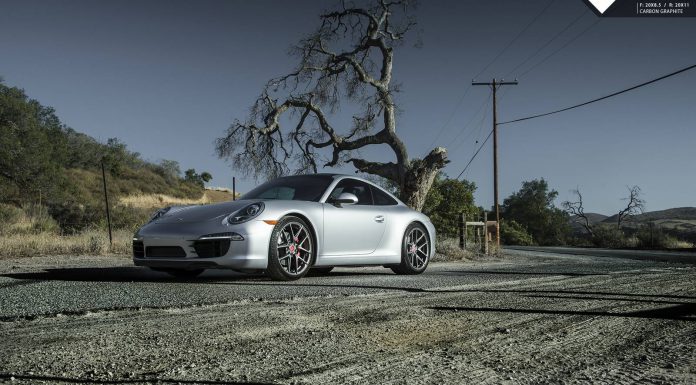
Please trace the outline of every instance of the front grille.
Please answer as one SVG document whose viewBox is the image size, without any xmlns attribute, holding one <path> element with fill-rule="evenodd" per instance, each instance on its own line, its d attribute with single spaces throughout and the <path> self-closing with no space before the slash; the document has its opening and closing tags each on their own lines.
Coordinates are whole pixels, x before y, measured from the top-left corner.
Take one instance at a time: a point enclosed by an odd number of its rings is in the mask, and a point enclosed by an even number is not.
<svg viewBox="0 0 696 385">
<path fill-rule="evenodd" d="M 197 253 L 198 257 L 204 258 L 215 257 L 219 257 L 224 255 L 228 252 L 230 245 L 231 241 L 228 239 L 213 239 L 209 240 L 197 240 L 193 242 L 193 247 Z"/>
<path fill-rule="evenodd" d="M 133 249 L 133 256 L 137 258 L 143 258 L 145 255 L 145 253 L 143 241 L 135 240 L 134 240 L 132 245 Z"/>
<path fill-rule="evenodd" d="M 149 246 L 145 249 L 147 258 L 148 257 L 186 257 L 186 253 L 185 253 L 184 249 L 178 246 Z"/>
</svg>

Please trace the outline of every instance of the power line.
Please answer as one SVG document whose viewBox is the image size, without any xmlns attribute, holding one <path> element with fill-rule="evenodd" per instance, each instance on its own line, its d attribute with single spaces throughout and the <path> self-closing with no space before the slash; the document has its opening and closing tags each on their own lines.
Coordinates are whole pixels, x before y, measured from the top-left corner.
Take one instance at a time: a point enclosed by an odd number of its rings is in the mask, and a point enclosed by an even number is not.
<svg viewBox="0 0 696 385">
<path fill-rule="evenodd" d="M 505 75 L 506 79 L 508 77 L 517 70 L 536 56 L 547 47 L 563 34 L 580 20 L 583 16 L 589 12 L 589 8 L 573 20 L 562 29 L 559 33 L 555 34 L 552 38 L 548 40 L 533 53 L 526 58 Z"/>
<path fill-rule="evenodd" d="M 518 34 L 473 78 L 479 77 L 483 73 L 508 49 L 551 7 L 555 0 L 550 0 L 541 10 Z M 451 122 L 456 113 L 461 107 L 471 87 L 467 87 L 458 104 L 457 105 L 443 125 L 438 130 L 438 132 L 434 139 L 429 146 L 426 147 L 426 155 L 429 148 L 432 148 L 437 142 L 446 128 Z M 466 127 L 471 123 L 472 119 L 464 126 Z M 463 127 L 462 131 L 466 129 Z"/>
<path fill-rule="evenodd" d="M 481 118 L 477 124 L 473 128 L 468 135 L 466 135 L 460 140 L 458 142 L 455 140 L 452 141 L 453 145 L 451 150 L 453 154 L 455 152 L 465 144 L 468 139 L 473 138 L 474 131 L 477 133 L 476 136 L 480 140 L 481 132 L 483 127 L 483 123 L 486 119 L 486 114 L 482 114 Z M 486 101 L 474 116 L 472 116 L 470 123 L 473 122 L 478 115 L 487 108 L 487 107 L 491 102 L 490 93 Z M 476 144 L 479 144 L 477 139 Z M 478 128 L 478 131 L 475 130 Z"/>
<path fill-rule="evenodd" d="M 474 121 L 479 114 L 486 108 L 491 101 L 489 97 L 490 93 L 476 111 L 462 128 L 449 143 L 455 143 L 460 137 Z M 460 147 L 458 146 L 452 149 L 453 152 Z M 467 138 L 466 134 L 462 140 Z"/>
<path fill-rule="evenodd" d="M 451 122 L 453 118 L 456 113 L 461 107 L 468 93 L 472 86 L 468 86 L 465 90 L 462 96 L 454 109 L 448 118 L 438 131 L 438 133 L 435 138 L 430 145 L 426 147 L 426 155 L 428 150 L 433 147 L 444 131 L 444 130 Z"/>
<path fill-rule="evenodd" d="M 478 125 L 478 131 L 476 136 L 476 140 L 472 148 L 472 152 L 475 152 L 481 140 L 481 136 L 486 116 L 484 115 L 480 121 Z M 467 172 L 466 173 L 467 170 L 465 168 L 462 178 L 466 178 Z"/>
<path fill-rule="evenodd" d="M 547 4 L 518 34 L 488 63 L 474 78 L 477 78 L 483 73 L 496 61 L 500 58 L 505 51 L 509 48 L 530 28 L 548 9 L 553 4 L 555 0 L 550 0 Z"/>
<path fill-rule="evenodd" d="M 464 168 L 457 177 L 456 179 L 459 179 L 464 173 L 465 172 L 476 157 L 480 151 L 485 145 L 492 135 L 493 134 L 493 130 L 492 129 L 484 141 L 479 147 Z"/>
<path fill-rule="evenodd" d="M 654 83 L 679 74 L 690 70 L 696 68 L 696 64 L 695 64 L 671 73 L 646 82 L 637 85 L 617 92 L 582 103 L 550 112 L 530 116 L 499 123 L 498 124 L 500 125 L 518 122 L 546 116 L 566 111 L 580 107 L 606 99 L 622 94 L 647 85 Z"/>
<path fill-rule="evenodd" d="M 520 73 L 519 77 L 523 77 L 537 67 L 541 65 L 553 56 L 571 44 L 603 20 L 599 17 L 598 19 L 578 34 L 577 34 L 571 39 L 564 44 L 564 45 L 552 52 L 539 62 L 531 67 L 521 74 Z"/>
<path fill-rule="evenodd" d="M 690 70 L 696 68 L 696 65 L 692 65 L 685 68 L 652 80 L 606 96 L 573 106 L 559 110 L 543 114 L 540 114 L 524 118 L 498 123 L 499 125 L 517 122 L 521 121 L 549 115 L 579 107 L 612 97 L 665 79 Z M 460 178 L 468 168 L 481 150 L 493 134 L 493 130 L 492 129 L 486 138 L 457 177 L 456 179 Z"/>
</svg>

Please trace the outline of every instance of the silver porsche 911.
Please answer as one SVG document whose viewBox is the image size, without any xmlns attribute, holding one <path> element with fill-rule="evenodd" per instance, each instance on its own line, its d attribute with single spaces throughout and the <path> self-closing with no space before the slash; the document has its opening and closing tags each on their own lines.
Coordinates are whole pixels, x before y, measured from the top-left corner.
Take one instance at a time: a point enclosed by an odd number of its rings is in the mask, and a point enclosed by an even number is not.
<svg viewBox="0 0 696 385">
<path fill-rule="evenodd" d="M 244 272 L 263 271 L 272 278 L 278 280 L 295 280 L 307 274 L 326 274 L 335 266 L 383 265 L 398 274 L 420 274 L 425 270 L 434 252 L 435 230 L 428 217 L 411 209 L 383 189 L 363 179 L 338 174 L 315 174 L 278 178 L 258 186 L 237 200 L 218 204 L 168 207 L 157 211 L 149 221 L 136 232 L 133 241 L 133 259 L 135 264 L 167 272 L 179 277 L 193 277 L 208 269 L 226 268 Z"/>
</svg>

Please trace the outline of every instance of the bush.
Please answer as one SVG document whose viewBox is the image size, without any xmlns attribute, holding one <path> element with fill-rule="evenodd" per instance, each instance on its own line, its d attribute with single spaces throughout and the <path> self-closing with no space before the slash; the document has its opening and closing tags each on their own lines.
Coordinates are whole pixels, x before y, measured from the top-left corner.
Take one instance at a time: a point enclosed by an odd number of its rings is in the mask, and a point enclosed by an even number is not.
<svg viewBox="0 0 696 385">
<path fill-rule="evenodd" d="M 505 245 L 515 245 L 530 246 L 535 244 L 534 240 L 531 234 L 527 231 L 526 227 L 513 220 L 501 220 L 500 229 L 501 243 Z"/>
<path fill-rule="evenodd" d="M 113 207 L 111 217 L 113 229 L 122 229 L 134 232 L 141 226 L 146 223 L 152 213 L 152 210 L 145 208 L 140 208 L 129 206 L 118 205 Z M 105 219 L 102 223 L 106 224 Z"/>
<path fill-rule="evenodd" d="M 638 247 L 645 248 L 676 248 L 683 246 L 684 242 L 682 242 L 677 238 L 666 233 L 661 227 L 657 226 L 644 225 L 639 228 L 635 234 L 635 238 L 637 238 Z"/>
<path fill-rule="evenodd" d="M 594 235 L 592 240 L 594 246 L 598 247 L 611 248 L 620 248 L 625 246 L 627 242 L 625 234 L 619 229 L 612 225 L 598 225 L 593 229 Z"/>
<path fill-rule="evenodd" d="M 13 224 L 17 223 L 23 215 L 23 210 L 19 208 L 12 205 L 0 203 L 0 234 L 4 234 L 8 232 Z"/>
<path fill-rule="evenodd" d="M 68 233 L 74 233 L 79 232 L 93 226 L 98 223 L 105 217 L 105 213 L 104 208 L 91 205 L 82 205 L 74 203 L 54 204 L 49 209 L 50 214 L 58 223 L 62 231 Z"/>
<path fill-rule="evenodd" d="M 0 234 L 37 234 L 42 233 L 57 234 L 60 230 L 56 221 L 49 215 L 48 210 L 45 206 L 33 204 L 26 205 L 21 208 L 5 204 L 0 204 Z"/>
<path fill-rule="evenodd" d="M 456 236 L 458 231 L 458 224 L 460 220 L 462 212 L 466 213 L 467 220 L 471 220 L 478 216 L 479 210 L 474 204 L 473 192 L 477 189 L 473 182 L 463 181 L 447 178 L 440 173 L 436 178 L 426 198 L 422 211 L 424 214 L 428 215 L 437 230 L 438 234 L 449 236 Z"/>
</svg>

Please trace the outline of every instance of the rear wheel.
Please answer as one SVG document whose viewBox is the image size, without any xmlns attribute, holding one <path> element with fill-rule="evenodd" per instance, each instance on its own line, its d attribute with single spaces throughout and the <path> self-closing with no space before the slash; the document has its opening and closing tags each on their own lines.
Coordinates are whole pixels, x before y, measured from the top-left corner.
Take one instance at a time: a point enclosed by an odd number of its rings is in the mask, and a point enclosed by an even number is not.
<svg viewBox="0 0 696 385">
<path fill-rule="evenodd" d="M 431 244 L 428 233 L 424 226 L 418 223 L 411 223 L 406 230 L 402 242 L 401 255 L 402 253 L 401 264 L 389 267 L 397 274 L 410 275 L 420 274 L 425 271 L 429 262 L 429 258 L 431 253 Z"/>
<path fill-rule="evenodd" d="M 315 250 L 315 243 L 309 226 L 303 219 L 293 216 L 288 216 L 281 219 L 276 225 L 272 233 L 269 246 L 268 265 L 267 273 L 272 279 L 285 281 L 298 279 L 307 274 L 313 261 Z"/>
</svg>

